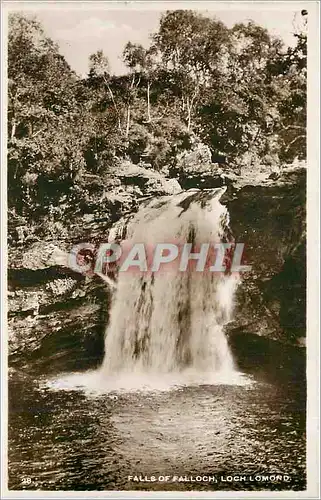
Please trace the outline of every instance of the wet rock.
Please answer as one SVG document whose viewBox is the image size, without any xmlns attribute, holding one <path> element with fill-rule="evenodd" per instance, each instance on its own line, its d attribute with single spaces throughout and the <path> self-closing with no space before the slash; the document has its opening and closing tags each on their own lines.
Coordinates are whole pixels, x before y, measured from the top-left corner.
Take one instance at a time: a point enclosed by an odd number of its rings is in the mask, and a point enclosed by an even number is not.
<svg viewBox="0 0 321 500">
<path fill-rule="evenodd" d="M 248 332 L 300 345 L 305 334 L 306 283 L 305 279 L 306 271 L 305 238 L 306 234 L 305 211 L 305 198 L 306 172 L 303 168 L 283 174 L 276 185 L 246 186 L 235 192 L 233 197 L 226 201 L 230 214 L 231 228 L 236 241 L 244 244 L 244 263 L 251 265 L 253 270 L 243 274 L 243 281 L 237 292 L 234 322 L 228 326 L 228 330 L 241 327 Z"/>
<path fill-rule="evenodd" d="M 121 181 L 125 186 L 134 185 L 139 187 L 144 195 L 168 195 L 175 194 L 181 191 L 182 189 L 178 181 L 174 179 L 166 179 L 164 176 L 157 172 L 140 166 L 129 163 L 125 163 L 117 170 L 116 174 Z"/>
<path fill-rule="evenodd" d="M 66 349 L 100 360 L 103 352 L 103 339 L 111 296 L 110 289 L 96 277 L 86 278 L 73 272 L 67 267 L 68 253 L 74 244 L 85 241 L 97 244 L 107 240 L 112 227 L 116 237 L 121 239 L 126 222 L 146 198 L 175 194 L 190 187 L 201 189 L 228 186 L 221 202 L 229 207 L 232 230 L 236 241 L 245 244 L 245 263 L 252 265 L 252 271 L 244 274 L 242 283 L 237 293 L 234 321 L 227 327 L 227 333 L 234 338 L 242 332 L 290 344 L 303 346 L 305 334 L 305 197 L 306 173 L 304 168 L 289 168 L 281 170 L 277 180 L 264 173 L 239 176 L 225 165 L 212 163 L 210 151 L 195 146 L 194 150 L 177 161 L 175 167 L 168 170 L 168 176 L 150 169 L 124 162 L 113 170 L 110 182 L 93 192 L 84 213 L 71 213 L 62 221 L 52 223 L 50 217 L 39 222 L 39 226 L 30 228 L 24 218 L 15 216 L 10 219 L 9 236 L 8 304 L 9 308 L 9 348 L 10 360 L 15 363 L 33 360 L 37 362 L 45 356 L 64 355 Z"/>
</svg>

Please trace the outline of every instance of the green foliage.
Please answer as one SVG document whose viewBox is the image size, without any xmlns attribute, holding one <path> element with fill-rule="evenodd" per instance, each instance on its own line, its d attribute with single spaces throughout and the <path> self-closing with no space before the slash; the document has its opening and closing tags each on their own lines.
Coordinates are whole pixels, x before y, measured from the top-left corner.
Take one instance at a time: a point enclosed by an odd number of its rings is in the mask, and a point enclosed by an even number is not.
<svg viewBox="0 0 321 500">
<path fill-rule="evenodd" d="M 77 169 L 82 168 L 83 162 L 78 137 L 72 133 L 72 125 L 80 126 L 81 117 L 77 113 L 76 89 L 77 83 L 76 77 L 51 40 L 47 38 L 38 22 L 14 14 L 9 19 L 8 89 L 8 137 L 8 161 L 9 205 L 19 207 L 20 212 L 29 216 L 35 205 L 44 208 L 51 202 L 57 203 L 57 191 L 63 187 L 66 191 Z"/>
<path fill-rule="evenodd" d="M 169 173 L 184 157 L 184 152 L 193 149 L 193 138 L 200 140 L 213 155 L 225 155 L 230 166 L 237 168 L 247 165 L 253 169 L 258 164 L 270 165 L 305 158 L 307 39 L 304 26 L 296 34 L 297 45 L 288 48 L 265 29 L 251 22 L 238 24 L 229 30 L 222 22 L 188 10 L 178 10 L 165 12 L 149 49 L 129 41 L 124 48 L 123 57 L 129 73 L 118 77 L 111 74 L 108 59 L 101 50 L 90 56 L 88 77 L 81 79 L 71 70 L 55 43 L 47 37 L 38 21 L 19 14 L 12 14 L 9 21 L 8 86 L 8 174 L 9 204 L 11 212 L 30 221 L 46 216 L 58 207 L 59 217 L 63 219 L 70 210 L 85 211 L 95 190 L 100 193 L 109 176 L 109 169 L 125 159 Z"/>
</svg>

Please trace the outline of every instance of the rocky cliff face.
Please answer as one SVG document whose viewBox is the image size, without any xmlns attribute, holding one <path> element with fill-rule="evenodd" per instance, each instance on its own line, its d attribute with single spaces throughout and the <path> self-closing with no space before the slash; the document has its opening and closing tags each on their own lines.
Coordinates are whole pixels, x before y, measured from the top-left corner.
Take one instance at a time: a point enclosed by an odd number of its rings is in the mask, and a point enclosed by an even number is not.
<svg viewBox="0 0 321 500">
<path fill-rule="evenodd" d="M 163 175 L 152 170 L 125 162 L 112 172 L 109 183 L 105 184 L 103 192 L 92 196 L 84 214 L 74 213 L 70 205 L 70 215 L 59 221 L 49 217 L 35 226 L 30 226 L 21 217 L 9 226 L 8 273 L 9 358 L 11 363 L 20 365 L 27 364 L 32 360 L 34 365 L 45 363 L 54 370 L 62 361 L 64 368 L 70 361 L 72 369 L 76 369 L 79 361 L 83 367 L 87 360 L 89 366 L 100 362 L 103 355 L 103 339 L 111 297 L 110 288 L 98 276 L 86 277 L 74 272 L 66 266 L 66 257 L 75 243 L 88 242 L 98 245 L 106 241 L 110 230 L 116 222 L 138 210 L 140 201 L 153 196 L 171 195 L 182 190 L 176 179 L 168 179 Z M 97 182 L 97 179 L 87 179 L 89 183 Z"/>
<path fill-rule="evenodd" d="M 304 345 L 305 329 L 306 260 L 305 193 L 306 180 L 304 168 L 285 172 L 272 184 L 253 186 L 247 185 L 232 193 L 227 203 L 231 218 L 231 227 L 237 241 L 244 242 L 246 259 L 252 266 L 251 272 L 243 274 L 243 283 L 239 288 L 236 299 L 235 320 L 229 327 L 229 332 L 241 330 L 291 344 Z"/>
<path fill-rule="evenodd" d="M 96 276 L 84 277 L 67 268 L 59 257 L 70 250 L 73 244 L 83 241 L 98 243 L 105 240 L 112 226 L 122 217 L 128 216 L 139 208 L 139 201 L 148 197 L 174 194 L 181 190 L 180 181 L 184 188 L 196 187 L 201 188 L 216 187 L 226 183 L 229 187 L 221 202 L 228 204 L 231 217 L 231 227 L 236 241 L 245 243 L 246 260 L 253 266 L 251 272 L 245 275 L 237 295 L 234 321 L 227 328 L 231 341 L 242 333 L 262 336 L 292 345 L 301 345 L 305 332 L 305 172 L 302 168 L 287 170 L 271 179 L 267 176 L 249 181 L 246 176 L 236 176 L 227 169 L 205 162 L 204 168 L 189 168 L 184 176 L 182 171 L 159 173 L 147 168 L 125 164 L 114 174 L 110 186 L 106 186 L 104 195 L 92 201 L 85 214 L 76 215 L 65 221 L 60 221 L 60 231 L 39 236 L 20 221 L 10 228 L 8 285 L 9 347 L 10 363 L 20 367 L 32 360 L 34 367 L 46 365 L 48 370 L 56 370 L 62 363 L 64 368 L 71 369 L 98 364 L 103 356 L 103 338 L 112 296 L 110 288 Z"/>
</svg>

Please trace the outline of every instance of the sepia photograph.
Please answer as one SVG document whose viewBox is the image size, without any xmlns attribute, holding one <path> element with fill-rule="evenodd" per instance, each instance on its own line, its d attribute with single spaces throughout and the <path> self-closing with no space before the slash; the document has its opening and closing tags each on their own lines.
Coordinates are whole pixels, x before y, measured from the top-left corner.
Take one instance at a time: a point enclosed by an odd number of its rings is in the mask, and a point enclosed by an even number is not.
<svg viewBox="0 0 321 500">
<path fill-rule="evenodd" d="M 95 493 L 110 498 L 186 498 L 255 497 L 318 498 L 319 335 L 317 313 L 319 305 L 319 149 L 320 113 L 318 97 L 319 61 L 318 2 L 134 2 L 2 2 L 2 223 L 3 325 L 2 348 L 2 498 L 66 498 L 73 492 L 79 498 L 91 498 Z"/>
</svg>

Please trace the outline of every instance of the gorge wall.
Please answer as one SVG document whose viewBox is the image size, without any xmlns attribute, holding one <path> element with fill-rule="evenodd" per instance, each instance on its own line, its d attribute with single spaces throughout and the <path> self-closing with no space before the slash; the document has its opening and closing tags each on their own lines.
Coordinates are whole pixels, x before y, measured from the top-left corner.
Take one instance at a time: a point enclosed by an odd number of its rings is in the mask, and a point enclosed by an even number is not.
<svg viewBox="0 0 321 500">
<path fill-rule="evenodd" d="M 48 370 L 67 369 L 72 370 L 99 365 L 103 357 L 104 335 L 108 316 L 111 291 L 106 283 L 96 276 L 89 278 L 78 274 L 59 263 L 57 252 L 68 252 L 74 244 L 85 241 L 97 244 L 107 240 L 108 234 L 114 224 L 136 212 L 142 200 L 151 197 L 175 194 L 183 188 L 209 188 L 227 185 L 228 189 L 220 201 L 228 207 L 231 221 L 230 225 L 236 241 L 244 243 L 247 262 L 252 265 L 252 270 L 244 276 L 238 290 L 233 321 L 225 329 L 234 350 L 251 349 L 261 341 L 259 350 L 269 350 L 270 343 L 285 350 L 303 348 L 305 332 L 305 196 L 306 172 L 304 168 L 286 168 L 276 175 L 262 176 L 248 174 L 239 176 L 215 164 L 182 172 L 156 172 L 149 168 L 124 163 L 111 178 L 110 186 L 106 186 L 104 197 L 93 199 L 85 214 L 73 214 L 68 219 L 59 221 L 59 229 L 41 234 L 18 219 L 9 229 L 8 309 L 9 325 L 9 364 L 18 368 L 32 364 L 33 368 L 41 370 L 45 364 Z"/>
</svg>

